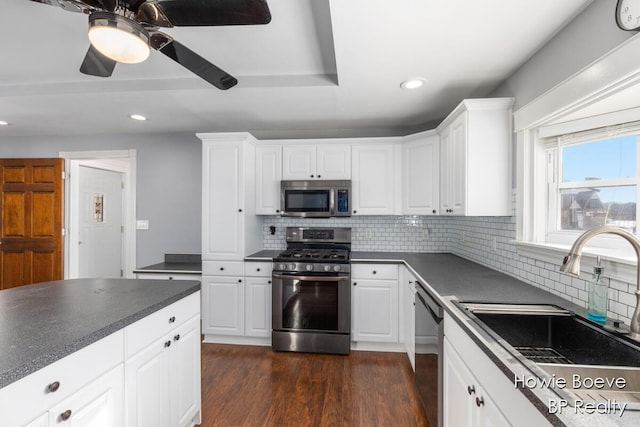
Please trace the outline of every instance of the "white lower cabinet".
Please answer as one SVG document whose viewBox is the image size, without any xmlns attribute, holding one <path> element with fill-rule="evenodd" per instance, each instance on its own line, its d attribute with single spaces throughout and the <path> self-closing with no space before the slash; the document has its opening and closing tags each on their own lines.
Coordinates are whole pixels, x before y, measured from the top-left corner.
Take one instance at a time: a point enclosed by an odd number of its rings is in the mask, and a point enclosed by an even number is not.
<svg viewBox="0 0 640 427">
<path fill-rule="evenodd" d="M 271 281 L 272 263 L 247 261 L 239 266 L 229 265 L 210 269 L 210 273 L 221 273 L 232 271 L 241 275 L 227 276 L 212 274 L 203 275 L 202 285 L 203 297 L 203 332 L 206 342 L 270 345 L 271 329 Z M 209 269 L 209 264 L 205 264 L 205 270 Z"/>
<path fill-rule="evenodd" d="M 196 316 L 185 322 L 147 346 L 125 362 L 127 403 L 127 425 L 131 427 L 155 426 L 180 427 L 194 425 L 194 417 L 199 417 L 200 401 L 200 336 L 199 327 L 200 317 Z"/>
<path fill-rule="evenodd" d="M 467 367 L 461 358 L 453 348 L 447 339 L 445 339 L 444 346 L 443 381 L 446 387 L 444 387 L 443 406 L 444 426 L 510 426 L 508 422 L 499 410 L 485 389 L 481 387 L 479 382 Z"/>
<path fill-rule="evenodd" d="M 200 379 L 200 296 L 197 292 L 136 322 L 125 329 L 125 374 L 126 426 L 131 427 L 185 427 L 200 423 L 201 414 Z"/>
<path fill-rule="evenodd" d="M 516 389 L 513 383 L 478 346 L 447 312 L 445 315 L 443 370 L 443 427 L 474 426 L 511 426 L 533 427 L 550 425 L 546 419 L 522 393 Z"/>
<path fill-rule="evenodd" d="M 351 295 L 352 305 L 352 341 L 391 343 L 397 343 L 399 331 L 398 321 L 399 317 L 398 306 L 399 293 L 398 288 L 398 264 L 352 264 L 352 291 Z"/>
</svg>

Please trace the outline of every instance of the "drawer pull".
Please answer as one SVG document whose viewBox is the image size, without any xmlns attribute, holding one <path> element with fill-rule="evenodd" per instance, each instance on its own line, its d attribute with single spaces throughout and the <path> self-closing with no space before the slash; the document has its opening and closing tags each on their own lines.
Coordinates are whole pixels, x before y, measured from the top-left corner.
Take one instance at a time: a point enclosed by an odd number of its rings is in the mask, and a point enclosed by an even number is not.
<svg viewBox="0 0 640 427">
<path fill-rule="evenodd" d="M 353 286 L 357 286 L 357 282 L 355 282 L 354 281 Z"/>
<path fill-rule="evenodd" d="M 471 395 L 475 393 L 475 386 L 471 385 L 473 386 L 468 386 L 467 389 L 468 394 Z"/>
<path fill-rule="evenodd" d="M 51 393 L 52 393 L 56 392 L 59 388 L 60 386 L 60 382 L 58 381 L 54 381 L 56 382 L 50 383 L 47 387 L 47 391 Z"/>
<path fill-rule="evenodd" d="M 176 320 L 175 316 L 173 316 L 169 318 L 169 323 L 174 323 Z"/>
<path fill-rule="evenodd" d="M 372 274 L 375 274 L 373 275 L 377 274 L 377 271 L 373 270 Z"/>
<path fill-rule="evenodd" d="M 478 408 L 479 407 L 484 406 L 484 401 L 483 397 L 476 397 L 475 401 Z"/>
<path fill-rule="evenodd" d="M 238 283 L 242 283 L 242 279 L 238 279 Z"/>
<path fill-rule="evenodd" d="M 171 341 L 167 341 L 164 343 L 164 347 L 166 348 L 170 347 L 171 343 Z"/>
<path fill-rule="evenodd" d="M 72 414 L 72 411 L 68 409 L 60 414 L 60 418 L 62 421 L 66 421 L 69 420 Z"/>
<path fill-rule="evenodd" d="M 174 341 L 179 341 L 180 339 L 180 334 L 178 334 L 174 336 Z"/>
<path fill-rule="evenodd" d="M 259 268 L 257 268 L 256 271 L 259 272 L 262 270 Z"/>
<path fill-rule="evenodd" d="M 220 267 L 220 271 L 224 271 L 224 267 Z"/>
</svg>

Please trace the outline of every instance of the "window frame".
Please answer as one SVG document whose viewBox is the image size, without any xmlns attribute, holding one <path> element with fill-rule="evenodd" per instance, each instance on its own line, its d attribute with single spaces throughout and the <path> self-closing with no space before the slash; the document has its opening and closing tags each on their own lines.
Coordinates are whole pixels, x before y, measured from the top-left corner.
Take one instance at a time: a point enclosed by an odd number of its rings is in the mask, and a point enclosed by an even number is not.
<svg viewBox="0 0 640 427">
<path fill-rule="evenodd" d="M 538 142 L 540 138 L 636 121 L 640 121 L 640 109 L 637 102 L 637 95 L 640 84 L 640 36 L 635 36 L 627 39 L 605 54 L 537 97 L 514 109 L 514 117 L 516 176 L 516 234 L 514 244 L 519 255 L 559 266 L 567 252 L 567 245 L 542 244 L 545 230 L 537 225 L 540 215 L 544 216 L 547 209 L 544 190 L 537 179 L 547 171 L 539 163 L 544 157 L 544 151 Z M 587 246 L 583 254 L 581 265 L 582 271 L 590 274 L 595 263 L 596 256 L 601 256 L 609 277 L 630 283 L 636 283 L 637 261 L 635 253 L 630 257 L 602 249 L 594 250 Z"/>
</svg>

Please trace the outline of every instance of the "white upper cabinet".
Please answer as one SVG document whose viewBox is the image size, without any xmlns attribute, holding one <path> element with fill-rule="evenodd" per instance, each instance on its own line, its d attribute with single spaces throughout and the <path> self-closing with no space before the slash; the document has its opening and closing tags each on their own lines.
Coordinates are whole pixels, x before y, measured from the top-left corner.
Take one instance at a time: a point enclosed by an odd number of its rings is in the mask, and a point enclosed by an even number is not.
<svg viewBox="0 0 640 427">
<path fill-rule="evenodd" d="M 512 144 L 511 115 L 512 98 L 492 98 L 490 99 L 472 99 L 463 101 L 437 128 L 440 139 L 440 214 L 476 216 L 507 216 L 511 214 L 511 148 Z"/>
<path fill-rule="evenodd" d="M 282 175 L 282 180 L 307 180 L 312 179 L 335 180 L 346 180 L 351 179 L 351 146 L 349 141 L 346 139 L 344 143 L 317 143 L 299 142 L 284 145 L 282 149 L 283 156 Z"/>
<path fill-rule="evenodd" d="M 255 139 L 247 133 L 221 133 L 217 134 L 197 134 L 203 141 L 202 189 L 203 193 L 202 212 L 202 260 L 242 260 L 245 256 L 262 248 L 262 232 L 261 219 L 255 215 Z"/>
<path fill-rule="evenodd" d="M 282 178 L 282 145 L 256 145 L 256 195 L 255 202 L 257 215 L 278 215 L 280 212 L 280 182 Z"/>
<path fill-rule="evenodd" d="M 439 137 L 434 130 L 406 137 L 402 147 L 403 166 L 402 171 L 402 215 L 435 215 L 439 213 L 439 199 L 440 187 L 439 172 L 440 168 Z"/>
<path fill-rule="evenodd" d="M 395 190 L 396 186 L 395 165 L 395 158 L 396 144 L 392 142 L 384 143 L 378 142 L 353 144 L 352 149 L 353 160 L 352 165 L 352 215 L 393 215 L 395 211 Z"/>
</svg>

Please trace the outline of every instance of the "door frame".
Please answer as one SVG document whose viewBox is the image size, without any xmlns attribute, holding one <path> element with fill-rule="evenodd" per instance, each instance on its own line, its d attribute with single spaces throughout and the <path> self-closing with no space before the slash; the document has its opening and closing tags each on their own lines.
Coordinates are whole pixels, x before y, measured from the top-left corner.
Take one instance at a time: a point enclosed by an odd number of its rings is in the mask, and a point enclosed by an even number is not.
<svg viewBox="0 0 640 427">
<path fill-rule="evenodd" d="M 123 269 L 123 278 L 135 278 L 133 271 L 136 267 L 137 254 L 136 249 L 136 164 L 137 154 L 135 149 L 128 150 L 86 151 L 59 152 L 59 157 L 64 158 L 66 174 L 65 185 L 65 206 L 64 273 L 65 279 L 78 277 L 78 255 L 77 246 L 74 251 L 71 244 L 72 238 L 79 228 L 79 187 L 77 181 L 72 178 L 77 175 L 80 165 L 95 167 L 122 173 L 124 182 L 123 197 L 123 245 L 122 249 Z M 120 162 L 109 162 L 113 159 L 125 160 L 126 167 L 122 167 Z"/>
</svg>

